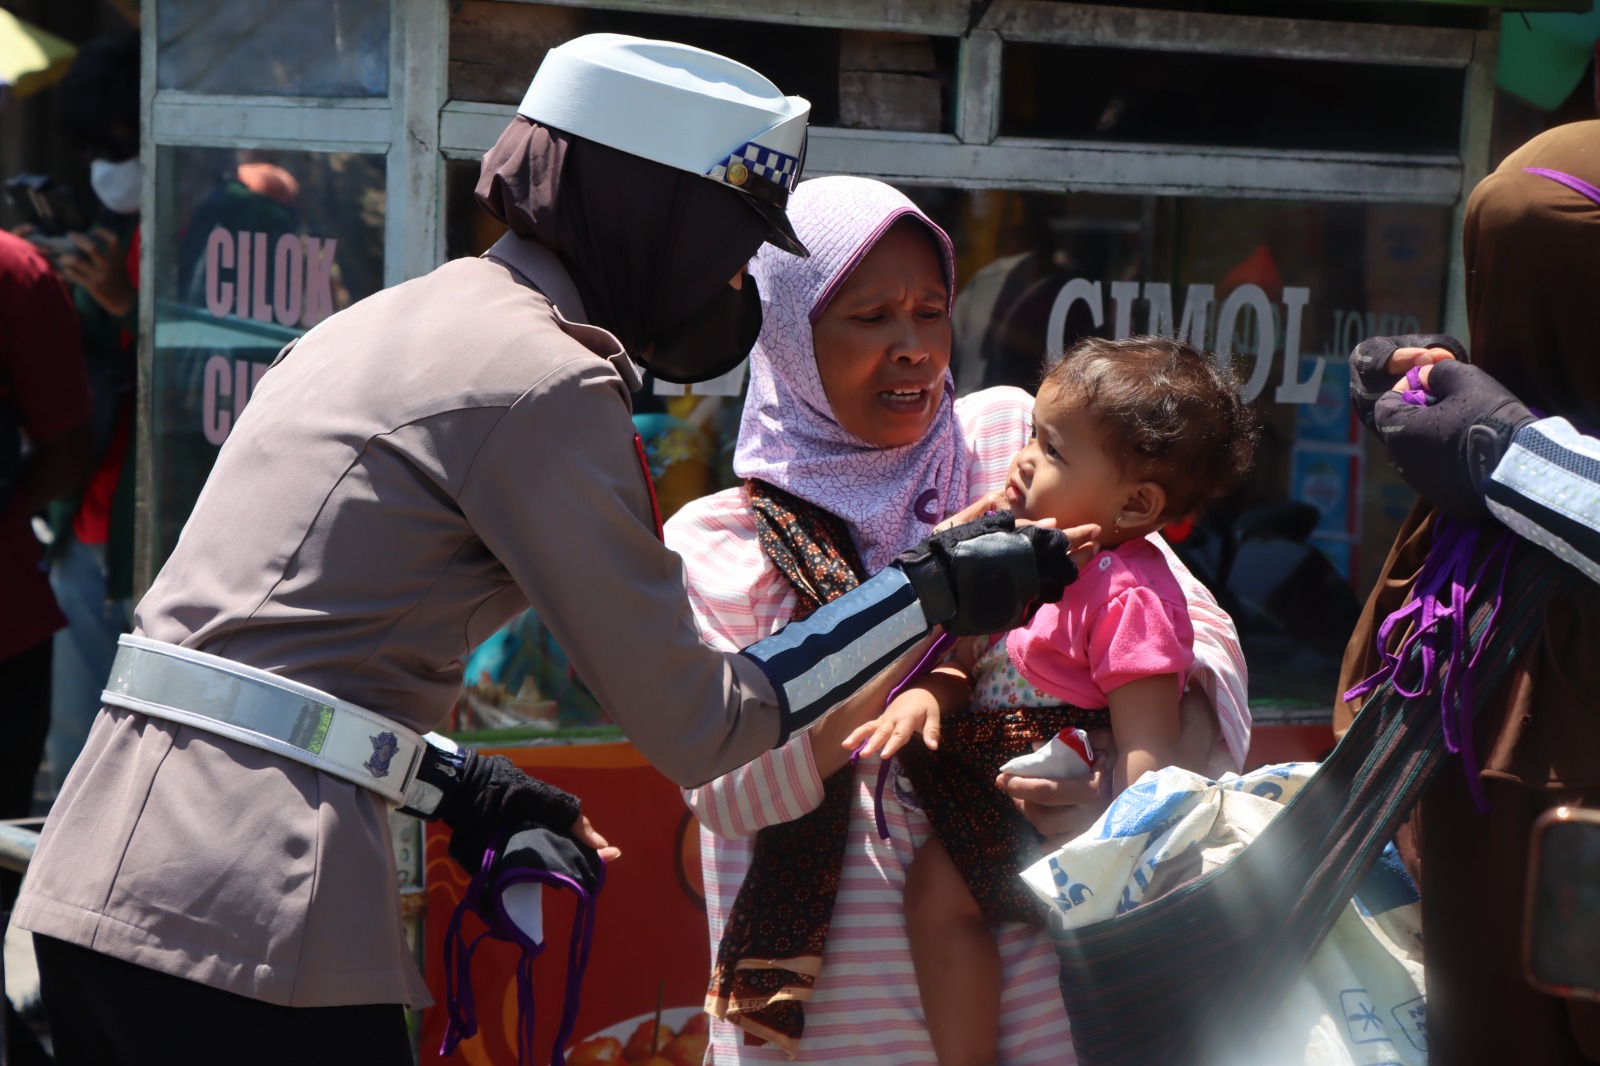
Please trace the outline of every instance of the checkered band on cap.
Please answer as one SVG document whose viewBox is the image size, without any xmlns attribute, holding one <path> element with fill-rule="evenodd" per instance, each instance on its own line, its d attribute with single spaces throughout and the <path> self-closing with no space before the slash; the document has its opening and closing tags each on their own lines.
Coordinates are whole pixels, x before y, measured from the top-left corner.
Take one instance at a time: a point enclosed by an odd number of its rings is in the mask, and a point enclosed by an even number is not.
<svg viewBox="0 0 1600 1066">
<path fill-rule="evenodd" d="M 782 206 L 798 181 L 801 169 L 801 159 L 753 142 L 747 142 L 708 172 L 708 177 Z"/>
</svg>

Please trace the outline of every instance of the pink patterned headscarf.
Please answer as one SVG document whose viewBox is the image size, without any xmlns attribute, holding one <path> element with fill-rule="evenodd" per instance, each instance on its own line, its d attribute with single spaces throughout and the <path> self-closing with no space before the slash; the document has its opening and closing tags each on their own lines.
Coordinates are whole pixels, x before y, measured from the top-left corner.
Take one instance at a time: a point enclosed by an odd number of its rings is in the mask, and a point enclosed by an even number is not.
<svg viewBox="0 0 1600 1066">
<path fill-rule="evenodd" d="M 830 512 L 848 523 L 865 566 L 874 572 L 927 535 L 935 524 L 966 503 L 967 450 L 953 411 L 954 381 L 947 370 L 939 408 L 925 436 L 915 444 L 887 448 L 870 445 L 841 427 L 828 403 L 816 364 L 811 326 L 847 277 L 895 221 L 911 215 L 927 225 L 941 248 L 947 287 L 953 294 L 954 256 L 949 236 L 900 192 L 880 181 L 839 175 L 799 183 L 789 201 L 787 214 L 812 255 L 804 260 L 764 245 L 750 266 L 763 300 L 764 322 L 750 361 L 751 378 L 733 463 L 738 477 L 761 479 Z"/>
</svg>

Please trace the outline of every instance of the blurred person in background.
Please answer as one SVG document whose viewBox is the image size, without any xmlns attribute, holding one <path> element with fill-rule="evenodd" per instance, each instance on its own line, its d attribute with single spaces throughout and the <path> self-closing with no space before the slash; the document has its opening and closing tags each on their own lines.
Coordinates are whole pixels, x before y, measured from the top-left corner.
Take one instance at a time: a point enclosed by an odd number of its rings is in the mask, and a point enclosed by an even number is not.
<svg viewBox="0 0 1600 1066">
<path fill-rule="evenodd" d="M 63 132 L 87 164 L 99 211 L 88 231 L 69 235 L 78 252 L 60 254 L 53 261 L 76 309 L 91 389 L 94 467 L 86 482 L 51 506 L 50 584 L 69 624 L 55 636 L 48 748 L 54 790 L 58 790 L 87 736 L 121 634 L 131 630 L 134 505 L 134 459 L 139 236 L 138 215 L 142 176 L 139 154 L 139 37 L 132 33 L 93 40 L 83 46 L 55 92 L 58 118 Z"/>
<path fill-rule="evenodd" d="M 0 724 L 6 731 L 0 747 L 0 820 L 27 817 L 31 812 L 33 785 L 50 719 L 52 634 L 66 624 L 46 577 L 42 550 L 30 520 L 52 500 L 74 491 L 88 474 L 92 458 L 89 387 L 73 308 L 43 255 L 25 240 L 0 231 Z M 10 1061 L 18 1065 L 46 1061 L 6 1000 Z M 20 875 L 0 869 L 0 932 L 18 888 Z"/>
</svg>

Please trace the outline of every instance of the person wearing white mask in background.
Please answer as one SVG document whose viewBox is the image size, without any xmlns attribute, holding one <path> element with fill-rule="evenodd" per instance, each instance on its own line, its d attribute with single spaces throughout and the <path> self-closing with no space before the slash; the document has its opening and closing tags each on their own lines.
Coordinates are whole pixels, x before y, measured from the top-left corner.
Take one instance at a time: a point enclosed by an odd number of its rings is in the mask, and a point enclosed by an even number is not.
<svg viewBox="0 0 1600 1066">
<path fill-rule="evenodd" d="M 89 183 L 101 208 L 87 231 L 67 235 L 76 250 L 51 257 L 69 290 L 78 315 L 92 391 L 95 467 L 82 489 L 51 506 L 49 516 L 54 538 L 49 552 L 51 585 L 69 624 L 54 636 L 50 730 L 46 748 L 54 789 L 58 789 L 84 743 L 100 702 L 100 691 L 115 656 L 118 636 L 131 630 L 134 503 L 134 442 L 137 323 L 138 214 L 142 182 L 138 119 L 140 43 L 137 32 L 92 40 L 83 46 L 55 91 L 56 114 L 64 135 L 87 164 Z"/>
</svg>

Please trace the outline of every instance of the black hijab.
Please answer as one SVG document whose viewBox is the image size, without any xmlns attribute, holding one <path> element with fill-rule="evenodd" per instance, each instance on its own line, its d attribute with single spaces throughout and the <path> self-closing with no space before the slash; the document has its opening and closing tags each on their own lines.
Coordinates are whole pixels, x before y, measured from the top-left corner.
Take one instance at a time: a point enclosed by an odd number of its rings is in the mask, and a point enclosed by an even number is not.
<svg viewBox="0 0 1600 1066">
<path fill-rule="evenodd" d="M 681 329 L 728 289 L 728 282 L 764 242 L 768 226 L 738 199 L 741 194 L 694 174 L 634 156 L 517 116 L 484 158 L 475 196 L 481 205 L 518 235 L 535 239 L 557 253 L 573 275 L 591 323 L 612 331 L 630 353 L 639 354 L 654 340 Z"/>
</svg>

